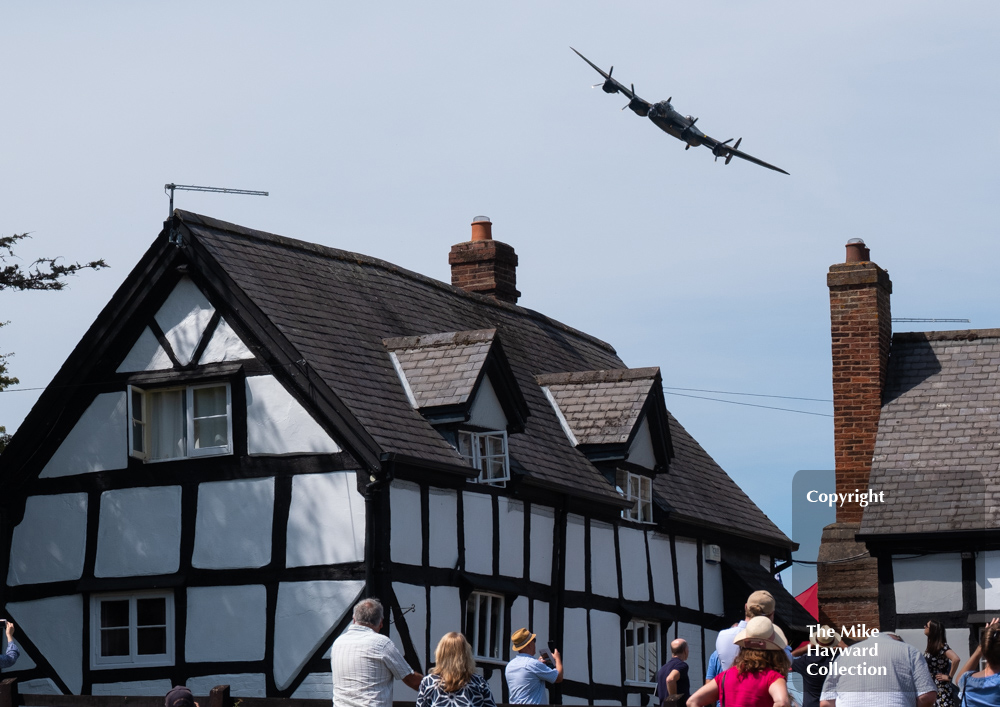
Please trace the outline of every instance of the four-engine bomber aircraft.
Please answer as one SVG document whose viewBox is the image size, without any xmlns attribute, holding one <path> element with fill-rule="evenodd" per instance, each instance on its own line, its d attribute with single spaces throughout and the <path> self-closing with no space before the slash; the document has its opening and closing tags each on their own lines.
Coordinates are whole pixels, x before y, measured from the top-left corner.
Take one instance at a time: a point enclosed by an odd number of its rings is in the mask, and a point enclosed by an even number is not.
<svg viewBox="0 0 1000 707">
<path fill-rule="evenodd" d="M 637 96 L 634 91 L 634 83 L 629 89 L 612 77 L 613 67 L 606 73 L 572 47 L 571 49 L 605 78 L 604 84 L 597 84 L 593 87 L 601 86 L 605 93 L 622 93 L 629 99 L 629 103 L 621 109 L 629 108 L 640 117 L 647 117 L 662 130 L 686 143 L 685 149 L 703 145 L 711 149 L 716 158 L 724 157 L 727 166 L 734 156 L 778 172 L 790 174 L 784 170 L 738 150 L 742 138 L 736 140 L 735 145 L 729 146 L 731 139 L 721 142 L 703 133 L 694 127 L 698 119 L 679 114 L 671 104 L 671 98 L 652 104 Z"/>
</svg>

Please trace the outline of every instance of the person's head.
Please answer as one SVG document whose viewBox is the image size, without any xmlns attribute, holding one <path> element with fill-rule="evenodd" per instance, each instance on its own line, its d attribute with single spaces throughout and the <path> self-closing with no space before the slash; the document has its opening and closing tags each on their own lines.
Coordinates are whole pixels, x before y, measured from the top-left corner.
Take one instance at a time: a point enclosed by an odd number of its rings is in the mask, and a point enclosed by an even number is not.
<svg viewBox="0 0 1000 707">
<path fill-rule="evenodd" d="M 818 648 L 830 648 L 836 646 L 840 643 L 841 639 L 834 629 L 828 625 L 810 627 L 809 643 Z"/>
<path fill-rule="evenodd" d="M 933 619 L 926 622 L 924 629 L 924 633 L 927 637 L 926 652 L 931 655 L 935 655 L 943 649 L 946 639 L 945 628 L 941 622 Z"/>
<path fill-rule="evenodd" d="M 755 673 L 769 669 L 775 670 L 787 677 L 789 663 L 784 650 L 788 644 L 783 632 L 764 615 L 750 618 L 745 629 L 734 638 L 734 642 L 742 648 L 732 664 L 742 673 Z"/>
<path fill-rule="evenodd" d="M 511 635 L 512 650 L 516 653 L 524 653 L 530 655 L 534 655 L 536 646 L 536 635 L 531 633 L 527 628 L 520 628 Z"/>
<path fill-rule="evenodd" d="M 1000 624 L 992 623 L 983 630 L 980 642 L 983 656 L 991 668 L 996 672 L 1000 672 Z"/>
<path fill-rule="evenodd" d="M 679 638 L 673 640 L 670 645 L 671 655 L 682 660 L 686 660 L 688 656 L 688 645 L 685 639 Z"/>
<path fill-rule="evenodd" d="M 366 598 L 358 602 L 355 606 L 353 612 L 353 619 L 354 623 L 369 627 L 376 631 L 381 629 L 383 618 L 383 609 L 379 600 L 374 598 Z"/>
<path fill-rule="evenodd" d="M 775 600 L 772 594 L 765 590 L 759 590 L 752 593 L 745 604 L 745 618 L 748 620 L 758 616 L 764 616 L 773 620 L 775 609 Z"/>
<path fill-rule="evenodd" d="M 435 666 L 430 672 L 441 677 L 441 688 L 446 692 L 454 692 L 466 686 L 469 682 L 476 669 L 476 665 L 471 646 L 463 634 L 455 632 L 450 632 L 442 637 L 437 646 L 435 654 Z"/>
<path fill-rule="evenodd" d="M 185 686 L 175 686 L 165 695 L 165 707 L 198 707 L 189 688 Z"/>
</svg>

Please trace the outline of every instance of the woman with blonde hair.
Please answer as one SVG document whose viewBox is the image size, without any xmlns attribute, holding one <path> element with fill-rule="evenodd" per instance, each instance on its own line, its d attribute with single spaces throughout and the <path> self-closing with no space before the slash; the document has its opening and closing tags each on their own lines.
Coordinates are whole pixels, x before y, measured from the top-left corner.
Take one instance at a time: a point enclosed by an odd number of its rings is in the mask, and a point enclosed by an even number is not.
<svg viewBox="0 0 1000 707">
<path fill-rule="evenodd" d="M 741 647 L 731 667 L 706 683 L 687 700 L 687 707 L 703 707 L 719 701 L 723 707 L 790 707 L 786 680 L 790 663 L 784 651 L 788 644 L 782 632 L 765 616 L 756 616 L 748 621 L 744 630 L 735 637 L 733 642 Z"/>
<path fill-rule="evenodd" d="M 441 638 L 435 651 L 435 666 L 421 682 L 416 700 L 416 707 L 496 707 L 489 685 L 484 678 L 475 672 L 476 666 L 471 646 L 462 633 L 450 632 Z"/>
</svg>

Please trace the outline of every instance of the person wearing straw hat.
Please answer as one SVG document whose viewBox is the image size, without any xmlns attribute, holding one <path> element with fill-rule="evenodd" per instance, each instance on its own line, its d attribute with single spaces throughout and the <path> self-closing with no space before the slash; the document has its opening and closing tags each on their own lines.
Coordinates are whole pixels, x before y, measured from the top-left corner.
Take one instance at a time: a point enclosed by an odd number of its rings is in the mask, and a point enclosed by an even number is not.
<svg viewBox="0 0 1000 707">
<path fill-rule="evenodd" d="M 732 666 L 704 685 L 687 700 L 687 707 L 704 707 L 718 700 L 723 707 L 790 707 L 791 703 L 786 684 L 789 663 L 785 650 L 788 644 L 784 634 L 765 616 L 757 616 L 748 620 L 744 629 L 737 634 L 733 641 L 741 648 Z"/>
<path fill-rule="evenodd" d="M 543 658 L 535 658 L 536 642 L 536 634 L 531 633 L 527 628 L 520 628 L 511 635 L 512 650 L 515 654 L 505 667 L 505 674 L 508 685 L 510 704 L 546 704 L 548 700 L 545 685 L 562 682 L 563 676 L 563 664 L 558 650 L 552 650 L 552 658 L 556 667 L 551 668 L 545 663 Z"/>
<path fill-rule="evenodd" d="M 801 675 L 803 683 L 803 698 L 802 707 L 819 707 L 820 698 L 826 674 L 826 668 L 834 657 L 836 647 L 841 644 L 841 638 L 829 625 L 817 626 L 810 625 L 810 632 L 809 647 L 806 654 L 794 659 L 791 666 L 792 671 Z"/>
</svg>

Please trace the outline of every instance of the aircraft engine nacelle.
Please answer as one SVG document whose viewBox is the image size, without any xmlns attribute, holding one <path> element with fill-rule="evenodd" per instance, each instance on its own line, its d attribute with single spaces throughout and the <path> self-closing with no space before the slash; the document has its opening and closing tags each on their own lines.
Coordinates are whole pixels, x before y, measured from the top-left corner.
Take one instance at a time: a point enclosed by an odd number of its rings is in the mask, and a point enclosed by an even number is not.
<svg viewBox="0 0 1000 707">
<path fill-rule="evenodd" d="M 619 92 L 619 88 L 615 84 L 613 80 L 609 78 L 602 85 L 602 90 L 606 93 L 613 94 Z"/>
<path fill-rule="evenodd" d="M 641 117 L 646 117 L 650 111 L 650 105 L 641 99 L 637 98 L 632 98 L 627 107 L 633 111 L 637 115 Z"/>
</svg>

